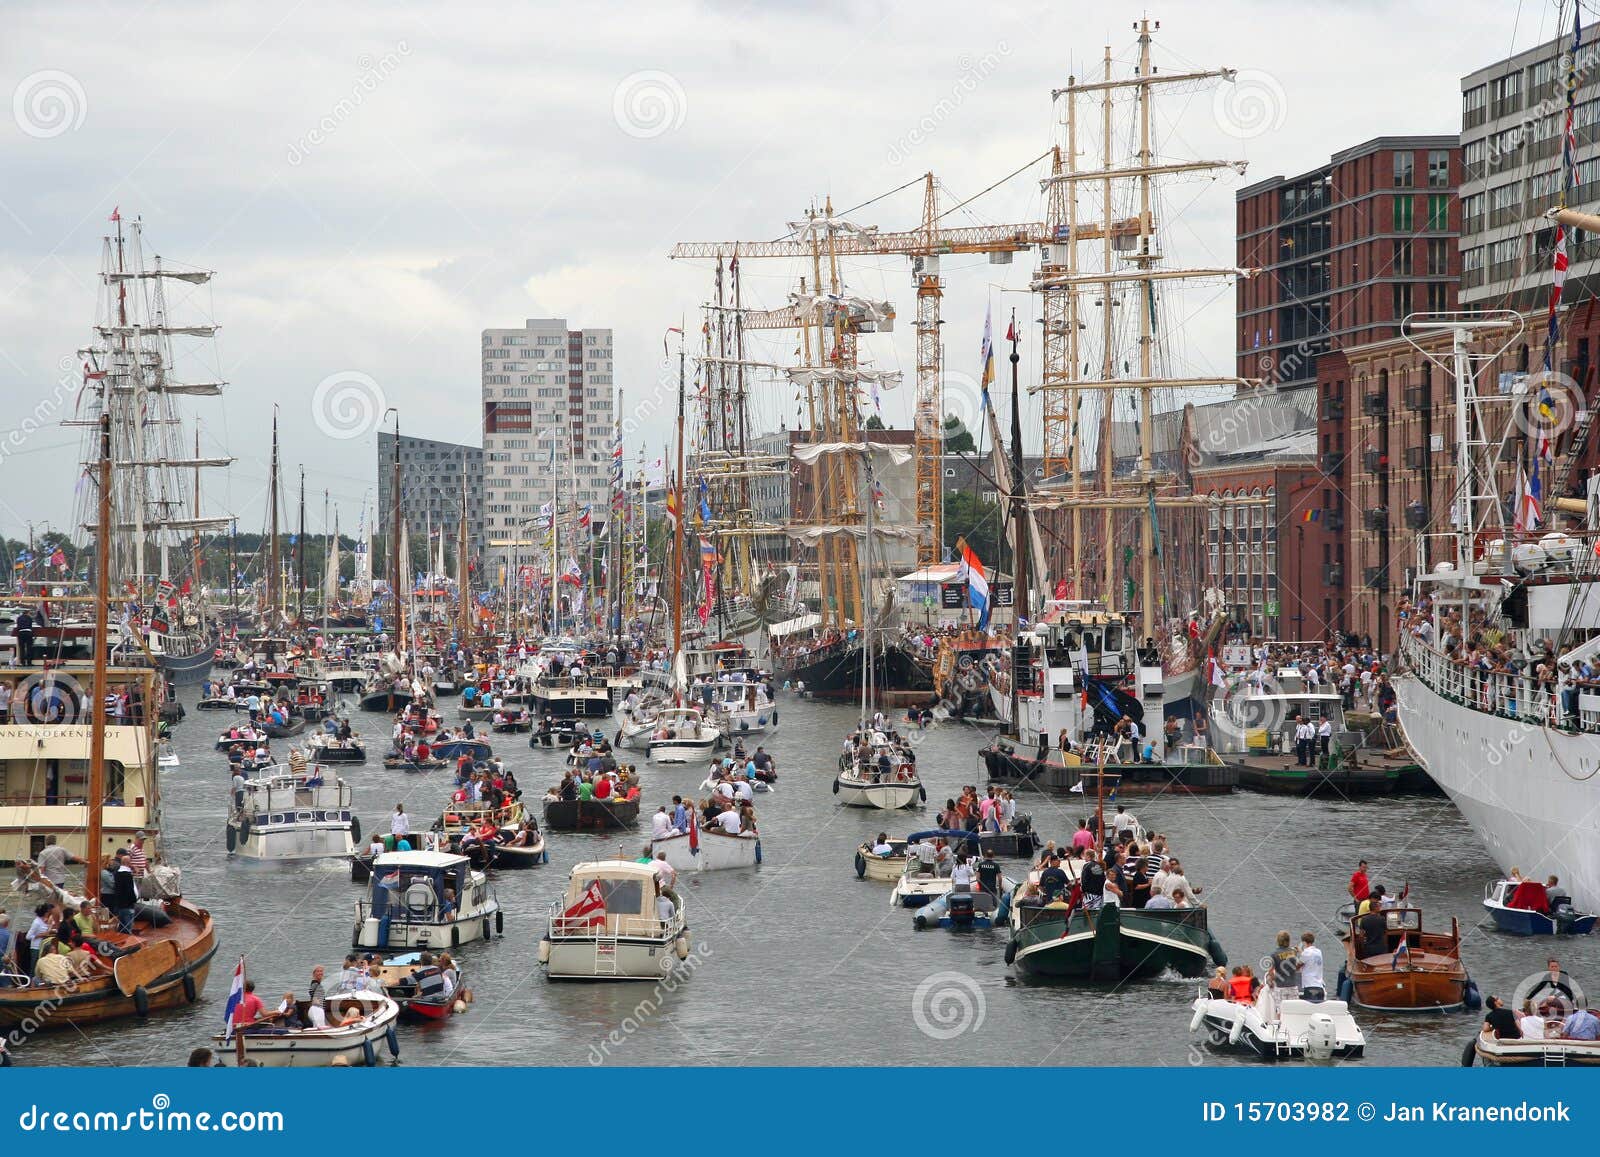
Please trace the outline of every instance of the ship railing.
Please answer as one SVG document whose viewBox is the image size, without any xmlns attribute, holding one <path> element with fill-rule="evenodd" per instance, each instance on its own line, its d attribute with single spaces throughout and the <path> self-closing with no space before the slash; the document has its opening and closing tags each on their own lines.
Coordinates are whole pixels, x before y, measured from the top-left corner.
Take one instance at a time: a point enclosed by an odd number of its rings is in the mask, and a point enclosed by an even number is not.
<svg viewBox="0 0 1600 1157">
<path fill-rule="evenodd" d="M 1473 710 L 1543 726 L 1600 732 L 1600 695 L 1584 695 L 1577 686 L 1566 687 L 1567 703 L 1560 691 L 1553 692 L 1527 675 L 1486 670 L 1458 662 L 1436 648 L 1407 635 L 1400 646 L 1416 677 L 1436 692 Z"/>
</svg>

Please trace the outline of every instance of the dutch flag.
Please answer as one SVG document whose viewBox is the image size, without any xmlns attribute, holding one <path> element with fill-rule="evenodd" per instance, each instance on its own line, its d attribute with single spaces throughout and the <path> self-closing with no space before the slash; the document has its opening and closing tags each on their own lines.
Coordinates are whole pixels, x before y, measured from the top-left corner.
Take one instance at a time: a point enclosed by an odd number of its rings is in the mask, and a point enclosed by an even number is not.
<svg viewBox="0 0 1600 1157">
<path fill-rule="evenodd" d="M 225 1040 L 231 1040 L 233 1035 L 233 1023 L 234 1013 L 241 1002 L 244 994 L 245 974 L 245 957 L 241 955 L 234 973 L 224 1010 L 225 1026 Z"/>
<path fill-rule="evenodd" d="M 969 605 L 978 612 L 979 619 L 978 626 L 980 630 L 987 630 L 990 617 L 990 597 L 989 588 L 982 563 L 963 538 L 958 543 L 961 559 L 961 568 L 957 578 L 966 580 L 969 590 Z"/>
</svg>

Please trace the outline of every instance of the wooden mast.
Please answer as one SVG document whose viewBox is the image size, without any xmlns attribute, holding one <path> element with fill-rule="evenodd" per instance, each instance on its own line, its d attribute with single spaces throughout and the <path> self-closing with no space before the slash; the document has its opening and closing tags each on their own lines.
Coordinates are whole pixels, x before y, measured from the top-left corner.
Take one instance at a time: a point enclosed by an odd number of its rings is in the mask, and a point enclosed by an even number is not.
<svg viewBox="0 0 1600 1157">
<path fill-rule="evenodd" d="M 269 554 L 266 579 L 267 583 L 267 628 L 272 629 L 272 617 L 279 609 L 279 593 L 281 578 L 279 567 L 279 539 L 278 508 L 279 462 L 277 408 L 275 403 L 272 427 L 272 445 L 269 475 Z"/>
<path fill-rule="evenodd" d="M 109 644 L 109 572 L 111 561 L 110 534 L 112 527 L 111 452 L 111 415 L 104 406 L 100 418 L 100 454 L 98 466 L 99 499 L 95 599 L 96 626 L 90 708 L 89 797 L 85 865 L 85 895 L 98 894 L 103 836 L 103 813 L 105 790 L 105 700 L 107 692 L 107 655 Z M 141 706 L 146 713 L 155 709 L 157 704 L 146 702 Z"/>
<path fill-rule="evenodd" d="M 673 649 L 674 683 L 678 707 L 682 706 L 684 689 L 676 679 L 676 667 L 682 644 L 683 564 L 683 547 L 685 514 L 683 496 L 683 449 L 685 393 L 685 353 L 680 332 L 680 367 L 678 392 L 674 489 L 676 514 L 673 530 L 673 580 L 670 596 L 673 612 Z"/>
<path fill-rule="evenodd" d="M 466 647 L 471 631 L 471 602 L 470 575 L 468 562 L 467 501 L 467 482 L 465 464 L 463 464 L 461 487 L 461 502 L 458 524 L 457 546 L 458 550 L 458 586 L 461 644 Z"/>
<path fill-rule="evenodd" d="M 298 525 L 295 543 L 295 561 L 297 586 L 296 615 L 297 626 L 304 624 L 305 571 L 304 566 L 305 532 L 305 477 L 303 464 L 300 469 Z"/>
<path fill-rule="evenodd" d="M 400 549 L 401 503 L 400 438 L 398 413 L 395 409 L 393 465 L 392 469 L 391 502 L 393 514 L 390 541 L 391 569 L 391 587 L 394 603 L 396 626 L 397 654 L 403 652 L 405 645 L 405 620 L 401 589 L 401 562 Z"/>
</svg>

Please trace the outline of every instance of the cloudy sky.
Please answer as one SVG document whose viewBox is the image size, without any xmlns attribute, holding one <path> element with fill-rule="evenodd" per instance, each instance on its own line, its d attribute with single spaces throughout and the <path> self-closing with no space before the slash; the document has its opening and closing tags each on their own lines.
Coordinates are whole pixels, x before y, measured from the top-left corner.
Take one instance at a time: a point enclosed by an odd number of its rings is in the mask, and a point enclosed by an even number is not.
<svg viewBox="0 0 1600 1157">
<path fill-rule="evenodd" d="M 13 97 L 0 132 L 0 534 L 24 536 L 27 520 L 71 523 L 77 432 L 23 421 L 39 407 L 58 418 L 96 314 L 101 239 L 113 208 L 144 219 L 149 248 L 168 262 L 217 271 L 212 287 L 174 296 L 174 313 L 215 320 L 226 399 L 198 402 L 208 443 L 240 459 L 207 504 L 258 527 L 264 512 L 266 428 L 279 405 L 287 476 L 304 464 L 319 524 L 321 490 L 330 489 L 347 528 L 376 474 L 372 424 L 392 404 L 408 432 L 473 443 L 479 439 L 479 331 L 545 316 L 614 329 L 625 414 L 661 389 L 663 335 L 708 294 L 708 267 L 665 259 L 675 240 L 775 238 L 822 197 L 887 230 L 916 222 L 921 186 L 882 196 L 933 170 L 952 205 L 1022 171 L 950 217 L 951 224 L 1039 220 L 1038 158 L 1052 142 L 1051 88 L 1099 66 L 1104 44 L 1126 63 L 1138 8 L 1117 3 L 769 2 L 345 4 L 9 2 L 0 43 L 0 94 Z M 1554 5 L 1492 2 L 1297 4 L 1176 0 L 1162 7 L 1157 59 L 1165 68 L 1239 68 L 1232 90 L 1185 92 L 1161 112 L 1162 155 L 1248 159 L 1248 177 L 1181 182 L 1166 201 L 1168 254 L 1187 265 L 1232 265 L 1233 190 L 1248 181 L 1312 168 L 1335 150 L 1379 134 L 1457 131 L 1460 75 L 1554 34 Z M 945 356 L 952 371 L 975 373 L 984 312 L 1037 316 L 1025 290 L 1030 258 L 1004 268 L 977 258 L 946 262 Z M 1231 292 L 1206 285 L 1179 302 L 1172 349 L 1178 370 L 1231 372 Z M 913 370 L 911 282 L 903 260 L 847 264 L 851 287 L 900 306 L 899 332 L 868 343 L 875 364 Z M 747 304 L 781 304 L 796 271 L 779 262 L 746 263 Z M 764 428 L 794 418 L 793 396 L 770 385 L 756 407 Z M 883 398 L 890 424 L 907 424 L 910 386 Z M 629 455 L 669 437 L 660 416 L 647 420 Z M 773 338 L 753 353 L 783 357 L 793 343 Z M 1037 375 L 1037 350 L 1023 349 L 1022 380 Z"/>
</svg>

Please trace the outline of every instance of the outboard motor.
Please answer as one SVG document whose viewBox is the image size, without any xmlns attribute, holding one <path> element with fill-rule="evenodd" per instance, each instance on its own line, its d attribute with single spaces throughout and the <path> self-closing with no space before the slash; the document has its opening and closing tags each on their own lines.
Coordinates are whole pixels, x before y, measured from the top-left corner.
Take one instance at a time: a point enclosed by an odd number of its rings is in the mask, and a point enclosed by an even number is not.
<svg viewBox="0 0 1600 1157">
<path fill-rule="evenodd" d="M 967 924 L 973 921 L 975 914 L 975 893 L 969 892 L 957 892 L 953 891 L 947 894 L 947 914 L 952 923 L 961 924 Z"/>
<path fill-rule="evenodd" d="M 1318 1013 L 1311 1016 L 1305 1042 L 1305 1057 L 1308 1062 L 1320 1064 L 1330 1064 L 1333 1060 L 1337 1045 L 1337 1030 L 1332 1017 L 1325 1013 Z"/>
<path fill-rule="evenodd" d="M 1569 934 L 1578 915 L 1573 906 L 1571 897 L 1563 893 L 1551 892 L 1548 895 L 1551 916 L 1558 934 Z"/>
</svg>

